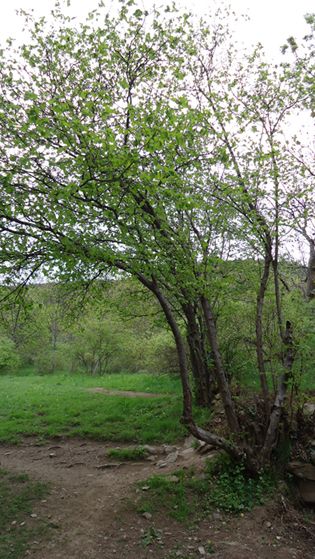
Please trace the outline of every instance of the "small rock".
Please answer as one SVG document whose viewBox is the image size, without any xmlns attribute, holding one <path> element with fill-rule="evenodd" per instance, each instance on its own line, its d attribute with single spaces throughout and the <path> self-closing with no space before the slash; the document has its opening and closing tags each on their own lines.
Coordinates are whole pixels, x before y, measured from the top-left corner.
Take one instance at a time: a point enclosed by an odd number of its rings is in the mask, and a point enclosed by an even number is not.
<svg viewBox="0 0 315 559">
<path fill-rule="evenodd" d="M 152 462 L 154 462 L 156 458 L 155 457 L 154 455 L 151 455 L 147 457 L 146 460 Z"/>
<path fill-rule="evenodd" d="M 10 524 L 14 525 L 18 522 L 16 521 L 14 521 Z"/>
<path fill-rule="evenodd" d="M 178 452 L 176 451 L 177 452 L 172 452 L 165 458 L 165 462 L 169 463 L 173 463 L 176 462 L 176 461 L 178 457 Z"/>
<path fill-rule="evenodd" d="M 32 518 L 37 518 L 37 514 L 34 513 L 29 516 Z"/>
<path fill-rule="evenodd" d="M 152 514 L 149 513 L 149 512 L 145 512 L 141 515 L 148 520 L 150 520 L 152 518 Z"/>
<path fill-rule="evenodd" d="M 312 415 L 315 411 L 315 404 L 311 403 L 306 403 L 303 408 L 303 412 L 308 415 Z"/>
<path fill-rule="evenodd" d="M 182 451 L 181 452 L 182 455 L 186 455 L 194 452 L 194 448 L 190 447 L 192 448 L 187 448 Z"/>
<path fill-rule="evenodd" d="M 192 435 L 189 435 L 185 440 L 183 445 L 184 449 L 189 449 L 193 447 L 196 443 L 196 441 L 200 442 Z"/>
<path fill-rule="evenodd" d="M 21 522 L 20 525 L 20 526 L 24 526 L 25 524 L 25 522 Z"/>
<path fill-rule="evenodd" d="M 50 453 L 49 456 L 51 458 L 55 457 L 55 453 Z"/>
<path fill-rule="evenodd" d="M 178 449 L 174 446 L 164 445 L 164 452 L 167 454 L 171 453 L 176 451 Z"/>
<path fill-rule="evenodd" d="M 147 491 L 151 488 L 147 485 L 146 485 L 141 488 L 143 491 Z"/>
<path fill-rule="evenodd" d="M 206 553 L 205 548 L 203 546 L 199 546 L 201 547 L 198 547 L 198 551 L 200 555 L 205 555 Z"/>
<path fill-rule="evenodd" d="M 213 513 L 213 520 L 217 521 L 221 520 L 221 515 L 218 513 Z"/>
<path fill-rule="evenodd" d="M 145 445 L 141 447 L 147 451 L 147 452 L 151 454 L 155 454 L 157 453 L 157 449 L 154 447 L 148 445 Z"/>
<path fill-rule="evenodd" d="M 271 522 L 267 521 L 264 522 L 264 527 L 268 529 L 270 529 L 272 526 Z"/>
<path fill-rule="evenodd" d="M 174 475 L 170 477 L 170 481 L 175 483 L 179 482 L 179 478 L 176 476 Z"/>
<path fill-rule="evenodd" d="M 161 460 L 159 461 L 158 461 L 156 465 L 158 466 L 156 467 L 162 468 L 166 466 L 166 462 L 165 462 Z"/>
</svg>

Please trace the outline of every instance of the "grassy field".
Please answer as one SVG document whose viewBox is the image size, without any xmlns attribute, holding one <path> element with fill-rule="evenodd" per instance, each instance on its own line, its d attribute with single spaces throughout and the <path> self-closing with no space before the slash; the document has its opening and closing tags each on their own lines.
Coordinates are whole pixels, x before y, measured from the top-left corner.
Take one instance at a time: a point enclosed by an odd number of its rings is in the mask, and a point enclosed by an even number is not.
<svg viewBox="0 0 315 559">
<path fill-rule="evenodd" d="M 181 386 L 179 381 L 168 376 L 138 375 L 112 375 L 101 377 L 89 377 L 82 375 L 57 374 L 44 376 L 39 376 L 26 369 L 18 375 L 0 377 L 0 441 L 19 442 L 21 436 L 37 436 L 40 440 L 59 435 L 88 437 L 100 440 L 131 441 L 142 443 L 173 442 L 182 438 L 185 432 L 179 421 L 182 411 Z M 97 388 L 112 390 L 158 393 L 158 397 L 151 398 L 108 395 L 101 392 L 90 392 L 86 388 Z M 197 410 L 196 417 L 202 423 L 206 418 L 206 410 Z"/>
</svg>

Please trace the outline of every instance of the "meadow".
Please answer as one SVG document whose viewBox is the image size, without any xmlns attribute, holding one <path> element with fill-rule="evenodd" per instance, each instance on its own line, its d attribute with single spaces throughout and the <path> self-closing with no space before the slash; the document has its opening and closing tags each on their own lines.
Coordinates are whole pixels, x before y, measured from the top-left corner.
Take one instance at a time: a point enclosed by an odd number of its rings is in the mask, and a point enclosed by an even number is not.
<svg viewBox="0 0 315 559">
<path fill-rule="evenodd" d="M 98 440 L 145 443 L 170 443 L 182 439 L 186 431 L 179 422 L 182 411 L 181 386 L 180 381 L 167 375 L 158 376 L 147 374 L 116 374 L 100 377 L 77 374 L 73 375 L 62 372 L 42 376 L 35 374 L 31 368 L 24 368 L 16 375 L 4 375 L 0 377 L 0 406 L 1 410 L 0 433 L 0 441 L 18 443 L 22 437 L 29 436 L 37 437 L 41 441 L 57 436 L 92 438 Z M 109 391 L 129 391 L 158 394 L 154 397 L 136 397 L 109 395 L 103 392 L 91 392 L 87 388 L 102 388 Z M 196 419 L 202 423 L 210 416 L 210 412 L 196 409 Z"/>
</svg>

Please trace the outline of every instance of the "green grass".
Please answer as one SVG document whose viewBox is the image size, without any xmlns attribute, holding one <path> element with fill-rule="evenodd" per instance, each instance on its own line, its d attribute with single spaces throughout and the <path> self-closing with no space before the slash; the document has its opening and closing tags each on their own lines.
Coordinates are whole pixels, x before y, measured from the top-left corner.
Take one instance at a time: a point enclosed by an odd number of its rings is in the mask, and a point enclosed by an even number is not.
<svg viewBox="0 0 315 559">
<path fill-rule="evenodd" d="M 27 475 L 12 475 L 8 472 L 0 470 L 0 559 L 16 559 L 25 555 L 26 550 L 29 549 L 29 542 L 39 537 L 43 534 L 47 532 L 47 525 L 40 518 L 30 519 L 30 515 L 33 511 L 33 505 L 36 501 L 45 497 L 49 491 L 48 485 L 41 483 L 32 483 L 29 479 Z"/>
<path fill-rule="evenodd" d="M 138 461 L 145 460 L 147 453 L 145 449 L 141 447 L 139 447 L 135 449 L 113 449 L 109 450 L 108 454 L 110 459 L 112 460 L 129 461 Z"/>
<path fill-rule="evenodd" d="M 0 376 L 0 441 L 19 442 L 21 436 L 38 436 L 41 440 L 55 436 L 74 436 L 112 441 L 132 441 L 142 443 L 172 442 L 180 440 L 186 432 L 179 422 L 182 411 L 182 403 L 180 382 L 167 376 L 139 375 L 113 375 L 101 377 L 89 377 L 82 375 L 57 374 L 42 376 L 34 375 L 27 371 L 26 375 L 8 376 Z M 119 396 L 87 391 L 87 388 L 99 387 L 109 390 L 116 390 L 158 393 L 162 395 L 152 398 Z M 208 412 L 201 410 L 196 411 L 196 420 L 202 422 L 208 418 Z"/>
</svg>

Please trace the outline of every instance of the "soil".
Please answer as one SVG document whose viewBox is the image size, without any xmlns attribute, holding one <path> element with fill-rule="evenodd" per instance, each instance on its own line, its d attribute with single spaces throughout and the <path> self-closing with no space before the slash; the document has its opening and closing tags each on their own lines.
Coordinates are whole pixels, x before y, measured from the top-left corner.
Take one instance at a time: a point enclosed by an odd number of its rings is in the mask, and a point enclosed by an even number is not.
<svg viewBox="0 0 315 559">
<path fill-rule="evenodd" d="M 145 392 L 123 391 L 112 391 L 106 390 L 103 388 L 87 388 L 86 390 L 93 392 L 100 392 L 104 393 L 108 395 L 115 395 L 131 397 L 131 398 L 140 397 L 152 398 L 162 396 L 165 394 L 157 394 Z"/>
<path fill-rule="evenodd" d="M 108 458 L 108 448 L 119 448 L 115 444 L 59 438 L 42 447 L 35 440 L 27 439 L 19 446 L 0 445 L 1 467 L 17 473 L 28 473 L 32 480 L 52 483 L 50 496 L 35 505 L 33 512 L 38 518 L 28 518 L 29 525 L 44 517 L 52 527 L 42 539 L 31 542 L 26 554 L 36 559 L 93 559 L 192 558 L 210 557 L 224 559 L 315 559 L 315 514 L 310 510 L 308 521 L 288 504 L 279 493 L 266 505 L 244 513 L 244 517 L 219 514 L 202 519 L 193 528 L 165 516 L 161 510 L 148 519 L 135 511 L 140 494 L 135 492 L 135 483 L 144 480 L 156 472 L 167 473 L 194 465 L 197 473 L 203 471 L 207 457 L 186 445 L 178 446 L 178 456 L 175 463 L 168 463 L 160 471 L 156 462 L 165 459 L 170 449 L 161 446 L 154 448 L 155 462 L 147 461 L 132 463 L 112 463 Z M 147 540 L 143 537 L 152 526 L 161 537 Z M 208 553 L 210 539 L 213 553 Z"/>
</svg>

